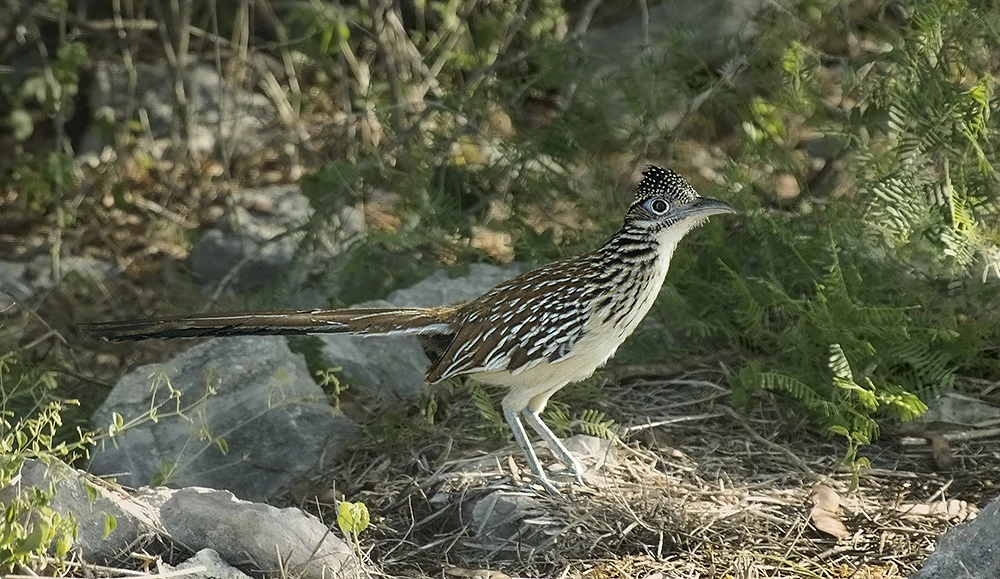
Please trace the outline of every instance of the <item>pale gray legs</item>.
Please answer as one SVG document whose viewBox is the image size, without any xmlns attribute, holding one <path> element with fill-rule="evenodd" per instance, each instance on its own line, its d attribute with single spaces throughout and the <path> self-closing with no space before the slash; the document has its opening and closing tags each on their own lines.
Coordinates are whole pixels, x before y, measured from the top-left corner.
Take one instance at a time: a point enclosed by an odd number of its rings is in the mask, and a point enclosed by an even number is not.
<svg viewBox="0 0 1000 579">
<path fill-rule="evenodd" d="M 545 473 L 527 436 L 519 415 L 523 415 L 528 424 L 533 428 L 550 447 L 559 459 L 574 476 L 577 483 L 584 487 L 581 465 L 549 428 L 541 419 L 536 411 L 528 409 L 519 410 L 505 405 L 503 407 L 504 415 L 513 433 L 515 440 L 522 450 L 526 458 L 529 467 L 541 486 L 552 495 L 561 496 L 561 494 Z"/>
<path fill-rule="evenodd" d="M 570 452 L 561 441 L 544 422 L 536 411 L 529 409 L 524 410 L 522 413 L 526 421 L 541 437 L 549 446 L 556 455 L 559 460 L 564 464 L 580 486 L 585 486 L 582 475 L 583 471 L 582 467 L 578 461 Z"/>
</svg>

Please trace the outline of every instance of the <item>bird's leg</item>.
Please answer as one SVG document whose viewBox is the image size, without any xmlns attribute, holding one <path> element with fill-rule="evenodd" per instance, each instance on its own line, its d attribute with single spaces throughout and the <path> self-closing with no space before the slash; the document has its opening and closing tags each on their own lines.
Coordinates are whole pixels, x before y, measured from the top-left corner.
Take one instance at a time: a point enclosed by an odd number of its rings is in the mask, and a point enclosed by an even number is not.
<svg viewBox="0 0 1000 579">
<path fill-rule="evenodd" d="M 541 418 L 538 411 L 534 410 L 529 407 L 523 410 L 522 414 L 527 422 L 541 437 L 546 442 L 557 457 L 567 468 L 574 476 L 577 483 L 581 486 L 586 486 L 583 480 L 583 469 L 579 462 L 545 423 Z"/>
<path fill-rule="evenodd" d="M 557 489 L 544 472 L 534 450 L 529 441 L 525 430 L 521 422 L 518 409 L 509 406 L 504 403 L 503 408 L 504 415 L 513 433 L 515 440 L 520 447 L 527 460 L 530 469 L 541 486 L 551 494 L 558 497 L 562 497 L 561 493 Z"/>
</svg>

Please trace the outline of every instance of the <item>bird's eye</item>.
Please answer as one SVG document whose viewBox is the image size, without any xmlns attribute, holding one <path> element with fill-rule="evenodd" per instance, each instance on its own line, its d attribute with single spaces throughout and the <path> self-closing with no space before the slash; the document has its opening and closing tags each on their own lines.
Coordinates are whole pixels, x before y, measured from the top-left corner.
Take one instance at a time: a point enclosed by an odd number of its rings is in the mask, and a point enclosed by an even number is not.
<svg viewBox="0 0 1000 579">
<path fill-rule="evenodd" d="M 653 198 L 646 202 L 646 209 L 655 215 L 663 215 L 671 208 L 668 202 L 661 198 Z"/>
</svg>

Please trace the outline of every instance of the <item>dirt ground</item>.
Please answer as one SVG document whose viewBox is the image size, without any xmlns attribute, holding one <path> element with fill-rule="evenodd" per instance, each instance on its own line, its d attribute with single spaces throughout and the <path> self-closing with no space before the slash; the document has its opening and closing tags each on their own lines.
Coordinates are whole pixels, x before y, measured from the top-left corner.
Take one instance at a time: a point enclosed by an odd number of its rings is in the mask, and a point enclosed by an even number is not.
<svg viewBox="0 0 1000 579">
<path fill-rule="evenodd" d="M 347 463 L 348 473 L 321 486 L 342 485 L 349 500 L 365 502 L 372 513 L 373 527 L 361 541 L 374 568 L 390 576 L 522 577 L 809 578 L 904 578 L 918 570 L 942 532 L 975 515 L 979 505 L 996 494 L 998 440 L 965 440 L 951 443 L 952 469 L 942 472 L 925 438 L 889 433 L 862 453 L 873 465 L 859 473 L 857 490 L 851 490 L 852 473 L 837 459 L 843 448 L 788 421 L 773 403 L 766 400 L 748 414 L 730 408 L 727 390 L 717 385 L 720 372 L 711 370 L 675 379 L 638 379 L 607 389 L 614 406 L 635 420 L 617 443 L 608 441 L 597 455 L 584 458 L 588 488 L 568 488 L 562 501 L 530 488 L 530 475 L 513 445 L 489 454 L 466 449 L 443 432 L 404 457 L 387 458 L 375 444 L 361 450 Z M 492 534 L 471 512 L 494 504 L 484 496 L 508 496 L 524 510 L 505 514 L 508 527 Z M 333 504 L 304 500 L 302 506 L 329 521 L 337 517 Z"/>
<path fill-rule="evenodd" d="M 444 577 L 733 578 L 903 578 L 918 570 L 944 531 L 976 514 L 979 507 L 998 494 L 1000 433 L 952 433 L 942 437 L 921 432 L 883 432 L 877 443 L 861 450 L 872 466 L 861 470 L 854 490 L 852 472 L 842 464 L 843 445 L 816 433 L 784 412 L 774 398 L 762 398 L 753 409 L 732 409 L 723 366 L 718 363 L 678 374 L 678 369 L 634 368 L 613 365 L 601 372 L 607 415 L 617 420 L 619 439 L 583 461 L 588 470 L 586 488 L 567 487 L 563 501 L 530 486 L 530 475 L 505 430 L 484 444 L 476 408 L 466 396 L 453 396 L 421 444 L 387 452 L 384 441 L 374 437 L 338 466 L 337 472 L 292 493 L 289 500 L 334 526 L 337 500 L 364 501 L 372 515 L 372 525 L 360 538 L 373 575 L 396 577 Z M 55 359 L 45 352 L 73 351 L 80 380 L 78 394 L 95 398 L 125 369 L 169 357 L 163 345 L 98 346 L 94 352 L 57 347 L 55 337 L 72 333 L 67 319 L 50 332 L 24 321 L 25 337 L 38 359 Z M 508 516 L 506 534 L 485 538 L 473 515 L 497 491 L 525 508 Z M 157 291 L 138 283 L 134 288 L 135 304 L 148 304 Z M 89 305 L 71 302 L 60 307 L 69 313 Z M 552 455 L 542 449 L 543 462 L 552 463 Z M 89 298 L 53 295 L 60 300 Z"/>
<path fill-rule="evenodd" d="M 497 579 L 504 576 L 667 578 L 906 578 L 921 567 L 942 532 L 974 515 L 979 507 L 998 494 L 1000 436 L 960 433 L 939 437 L 885 431 L 877 443 L 861 450 L 872 466 L 861 470 L 856 491 L 852 489 L 852 472 L 841 463 L 843 445 L 812 432 L 767 397 L 751 410 L 731 408 L 724 369 L 718 365 L 685 372 L 612 366 L 602 372 L 608 414 L 622 426 L 607 456 L 590 457 L 604 463 L 587 474 L 588 488 L 566 488 L 566 500 L 551 498 L 534 488 L 516 446 L 495 442 L 485 445 L 467 430 L 478 414 L 470 400 L 456 400 L 420 447 L 388 453 L 376 437 L 339 466 L 338 473 L 295 493 L 288 500 L 334 524 L 337 498 L 364 502 L 372 514 L 372 526 L 360 539 L 373 573 L 390 576 L 483 577 Z M 125 369 L 167 358 L 180 344 L 97 345 L 91 352 L 74 342 L 73 320 L 108 317 L 110 304 L 122 302 L 125 316 L 151 310 L 163 294 L 160 271 L 135 268 L 140 263 L 167 261 L 135 258 L 154 250 L 170 256 L 182 251 L 163 241 L 129 232 L 127 214 L 109 212 L 117 226 L 106 229 L 128 246 L 111 257 L 126 273 L 101 288 L 101 296 L 59 291 L 43 304 L 45 311 L 63 313 L 42 323 L 29 311 L 6 327 L 21 334 L 22 350 L 36 360 L 64 360 L 66 392 L 92 406 Z M 515 535 L 483 541 L 468 514 L 487 496 L 498 491 L 527 502 L 526 511 L 509 519 Z M 217 201 L 193 199 L 190 212 L 177 226 L 194 230 Z M 66 233 L 64 240 L 78 254 L 87 254 L 89 229 L 82 224 Z M 43 229 L 16 240 L 43 239 Z M 169 196 L 165 189 L 149 196 Z"/>
</svg>

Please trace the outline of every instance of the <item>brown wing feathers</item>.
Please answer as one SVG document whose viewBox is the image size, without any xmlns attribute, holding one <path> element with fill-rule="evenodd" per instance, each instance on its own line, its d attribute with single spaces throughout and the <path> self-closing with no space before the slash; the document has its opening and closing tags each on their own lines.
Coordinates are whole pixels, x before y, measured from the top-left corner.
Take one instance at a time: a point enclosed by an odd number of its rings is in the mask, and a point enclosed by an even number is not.
<svg viewBox="0 0 1000 579">
<path fill-rule="evenodd" d="M 436 308 L 365 308 L 330 310 L 299 310 L 187 315 L 139 320 L 104 322 L 80 325 L 80 329 L 84 332 L 110 341 L 193 337 L 255 335 L 290 335 L 316 333 L 380 334 L 384 335 L 448 333 L 449 329 L 449 316 L 456 308 L 440 307 Z"/>
</svg>

